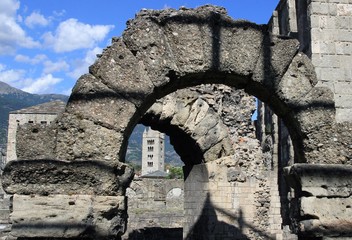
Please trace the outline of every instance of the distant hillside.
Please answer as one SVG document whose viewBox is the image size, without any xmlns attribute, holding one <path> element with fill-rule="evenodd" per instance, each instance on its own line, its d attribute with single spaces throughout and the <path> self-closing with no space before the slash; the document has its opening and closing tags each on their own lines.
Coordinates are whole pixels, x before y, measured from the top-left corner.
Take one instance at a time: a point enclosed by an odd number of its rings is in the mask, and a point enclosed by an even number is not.
<svg viewBox="0 0 352 240">
<path fill-rule="evenodd" d="M 47 94 L 43 95 L 33 94 L 28 93 L 15 88 L 5 83 L 0 81 L 0 148 L 5 146 L 7 140 L 7 136 L 8 118 L 9 112 L 51 101 L 57 100 L 61 100 L 67 102 L 69 97 L 64 95 L 52 94 Z M 143 132 L 145 127 L 139 124 L 135 128 L 130 137 L 129 142 L 128 148 L 126 156 L 126 161 L 141 165 L 142 139 Z M 165 146 L 165 161 L 171 165 L 178 166 L 183 164 L 178 156 L 173 149 L 169 142 L 169 139 L 166 135 Z"/>
<path fill-rule="evenodd" d="M 66 102 L 68 100 L 68 96 L 57 94 L 47 94 L 41 95 L 35 94 L 31 94 L 15 88 L 5 83 L 0 81 L 0 146 L 4 146 L 6 143 L 8 122 L 8 118 L 9 112 L 32 106 L 51 101 L 57 100 L 61 100 Z"/>
</svg>

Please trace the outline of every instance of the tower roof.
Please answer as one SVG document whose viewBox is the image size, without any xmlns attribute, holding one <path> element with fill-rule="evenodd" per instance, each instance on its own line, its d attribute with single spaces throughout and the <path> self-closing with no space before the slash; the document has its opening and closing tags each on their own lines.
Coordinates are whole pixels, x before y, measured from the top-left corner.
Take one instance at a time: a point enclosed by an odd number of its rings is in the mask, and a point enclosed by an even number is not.
<svg viewBox="0 0 352 240">
<path fill-rule="evenodd" d="M 167 173 L 163 171 L 158 170 L 144 175 L 141 176 L 144 178 L 165 178 L 169 175 Z"/>
</svg>

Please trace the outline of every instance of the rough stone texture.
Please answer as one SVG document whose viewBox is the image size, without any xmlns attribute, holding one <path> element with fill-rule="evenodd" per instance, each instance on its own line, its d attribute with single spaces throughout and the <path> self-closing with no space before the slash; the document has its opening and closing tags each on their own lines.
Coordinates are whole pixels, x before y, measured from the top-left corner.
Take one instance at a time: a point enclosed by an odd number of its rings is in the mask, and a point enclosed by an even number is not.
<svg viewBox="0 0 352 240">
<path fill-rule="evenodd" d="M 284 99 L 289 100 L 288 104 L 294 104 L 300 101 L 302 97 L 306 96 L 309 91 L 317 84 L 317 81 L 315 73 L 313 70 L 312 64 L 307 56 L 301 53 L 300 53 L 295 56 L 288 69 L 282 78 L 279 84 L 278 89 L 281 93 Z"/>
<path fill-rule="evenodd" d="M 89 72 L 101 81 L 109 90 L 119 94 L 123 98 L 135 104 L 137 107 L 146 101 L 145 97 L 152 92 L 154 86 L 145 72 L 143 62 L 138 61 L 130 49 L 128 49 L 122 39 L 114 38 L 111 46 L 104 50 L 104 51 L 100 58 L 89 68 Z M 76 92 L 80 93 L 82 92 L 78 91 Z"/>
<path fill-rule="evenodd" d="M 55 124 L 50 124 L 49 126 L 45 126 L 42 124 L 26 124 L 18 126 L 17 130 L 16 141 L 16 154 L 18 159 L 45 159 L 49 158 L 51 159 L 55 159 L 55 148 L 57 132 L 57 128 Z"/>
<path fill-rule="evenodd" d="M 101 162 L 87 161 L 66 162 L 62 161 L 48 160 L 23 160 L 13 161 L 6 165 L 3 174 L 3 187 L 6 192 L 10 194 L 22 194 L 26 195 L 33 194 L 39 194 L 43 195 L 54 194 L 70 194 L 115 195 L 124 195 L 126 189 L 133 177 L 133 170 L 123 163 L 119 163 L 114 166 L 106 165 Z"/>
<path fill-rule="evenodd" d="M 238 90 L 222 85 L 203 85 L 196 88 L 190 88 L 178 91 L 160 100 L 152 106 L 144 116 L 141 121 L 144 125 L 149 125 L 168 134 L 173 145 L 183 161 L 187 164 L 212 161 L 216 159 L 234 154 L 234 148 L 233 143 L 239 141 L 239 136 L 243 137 L 250 133 L 254 136 L 253 131 L 253 126 L 250 119 L 255 108 L 254 103 L 255 100 L 242 91 Z M 191 139 L 187 141 L 175 132 L 182 132 Z M 190 143 L 194 142 L 194 151 L 182 151 L 190 147 Z M 234 120 L 237 124 L 233 124 Z"/>
<path fill-rule="evenodd" d="M 56 149 L 56 155 L 58 159 L 64 159 L 69 160 L 82 159 L 86 160 L 91 159 L 95 160 L 98 159 L 111 162 L 116 161 L 118 157 L 125 153 L 124 138 L 131 133 L 126 128 L 134 118 L 140 118 L 135 116 L 136 106 L 131 102 L 127 100 L 117 92 L 104 85 L 100 80 L 88 74 L 81 77 L 74 88 L 65 112 L 62 117 L 58 120 L 58 129 Z"/>
<path fill-rule="evenodd" d="M 57 117 L 57 115 L 63 112 L 66 104 L 60 101 L 54 101 L 52 102 L 46 103 L 15 111 L 12 111 L 9 115 L 8 135 L 7 144 L 6 157 L 6 161 L 16 160 L 18 157 L 16 153 L 16 149 L 18 149 L 16 138 L 17 136 L 17 132 L 21 126 L 27 124 L 28 129 L 30 125 L 36 125 L 32 130 L 27 133 L 22 131 L 20 135 L 35 133 L 39 133 L 40 137 L 44 137 L 43 142 L 34 143 L 33 135 L 28 137 L 27 140 L 29 144 L 21 146 L 25 148 L 29 146 L 34 148 L 32 152 L 38 151 L 38 155 L 44 155 L 48 157 L 54 156 L 53 149 L 55 145 L 55 126 L 50 131 L 49 127 L 47 133 L 44 132 L 49 125 L 53 126 L 52 122 L 53 123 Z M 49 136 L 46 138 L 46 133 Z M 46 114 L 40 114 L 44 112 Z M 46 140 L 48 146 L 46 146 Z"/>
<path fill-rule="evenodd" d="M 291 201 L 291 213 L 296 221 L 293 222 L 293 227 L 301 237 L 320 237 L 322 236 L 327 237 L 352 237 L 352 223 L 351 219 L 352 193 L 351 189 L 352 181 L 351 177 L 352 167 L 344 165 L 332 164 L 295 164 L 285 170 L 289 185 L 296 191 L 294 197 Z"/>
<path fill-rule="evenodd" d="M 273 220 L 275 204 L 270 195 L 277 191 L 269 180 L 274 174 L 262 168 L 257 170 L 257 176 L 248 176 L 245 171 L 239 167 L 237 162 L 229 158 L 218 159 L 218 160 L 194 166 L 190 169 L 185 182 L 185 216 L 184 239 L 209 239 L 217 237 L 221 239 L 275 239 L 276 235 L 281 237 L 283 233 L 277 235 L 278 228 L 274 227 Z M 259 149 L 257 159 L 261 160 Z M 280 218 L 275 218 L 278 223 Z"/>
<path fill-rule="evenodd" d="M 118 236 L 124 234 L 125 219 L 123 216 L 127 214 L 126 211 L 125 197 L 121 196 L 103 196 L 81 195 L 50 195 L 45 197 L 36 195 L 27 196 L 15 194 L 13 198 L 13 207 L 19 210 L 14 212 L 11 215 L 12 226 L 11 235 L 15 237 L 50 237 L 73 238 L 77 237 L 84 238 L 90 238 L 94 236 L 94 239 L 107 236 Z"/>
</svg>

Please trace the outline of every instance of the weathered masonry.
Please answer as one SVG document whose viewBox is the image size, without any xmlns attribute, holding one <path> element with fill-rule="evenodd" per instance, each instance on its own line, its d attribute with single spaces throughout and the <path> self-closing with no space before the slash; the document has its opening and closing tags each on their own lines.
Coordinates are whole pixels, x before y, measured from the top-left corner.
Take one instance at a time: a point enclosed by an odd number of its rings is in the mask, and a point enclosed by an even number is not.
<svg viewBox="0 0 352 240">
<path fill-rule="evenodd" d="M 135 125 L 141 121 L 170 135 L 170 139 L 180 136 L 183 141 L 176 142 L 176 149 L 185 163 L 185 221 L 183 229 L 183 239 L 352 239 L 352 187 L 352 141 L 350 112 L 352 108 L 351 93 L 351 1 L 288 1 L 281 1 L 269 25 L 261 25 L 231 19 L 222 7 L 204 6 L 194 9 L 142 10 L 128 25 L 121 38 L 114 38 L 113 42 L 83 76 L 78 80 L 64 112 L 58 120 L 43 131 L 42 136 L 53 136 L 46 141 L 50 148 L 36 149 L 34 142 L 32 151 L 17 154 L 19 160 L 8 163 L 4 170 L 3 185 L 6 192 L 14 195 L 11 219 L 13 236 L 21 238 L 118 239 L 124 232 L 127 219 L 126 190 L 133 177 L 133 171 L 124 162 L 128 138 Z M 215 115 L 214 104 L 197 95 L 180 92 L 171 108 L 158 107 L 157 100 L 181 89 L 198 86 L 202 84 L 227 84 L 232 97 L 238 90 L 259 98 L 258 126 L 255 137 L 251 128 L 244 132 L 233 127 L 240 118 L 226 119 L 219 110 Z M 155 103 L 154 108 L 146 112 Z M 203 89 L 206 96 L 206 85 Z"/>
<path fill-rule="evenodd" d="M 16 138 L 18 126 L 28 123 L 32 125 L 36 124 L 38 128 L 42 128 L 50 124 L 57 118 L 58 114 L 62 113 L 65 107 L 65 103 L 61 101 L 54 101 L 52 102 L 46 103 L 24 109 L 19 110 L 10 112 L 9 117 L 8 135 L 6 160 L 9 161 L 16 160 L 17 158 L 16 150 L 22 151 L 16 148 Z M 36 145 L 40 145 L 39 141 L 36 141 Z M 45 147 L 49 147 L 46 144 Z"/>
</svg>

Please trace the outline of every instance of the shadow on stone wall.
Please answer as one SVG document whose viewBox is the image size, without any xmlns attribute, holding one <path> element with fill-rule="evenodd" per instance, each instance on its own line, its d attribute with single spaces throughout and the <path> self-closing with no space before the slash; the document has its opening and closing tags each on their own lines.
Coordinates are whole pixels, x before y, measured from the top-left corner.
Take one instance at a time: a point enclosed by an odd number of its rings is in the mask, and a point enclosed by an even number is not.
<svg viewBox="0 0 352 240">
<path fill-rule="evenodd" d="M 198 220 L 195 224 L 190 230 L 187 236 L 186 235 L 184 239 L 191 240 L 222 239 L 223 240 L 229 239 L 246 240 L 253 239 L 245 234 L 244 233 L 244 228 L 249 229 L 252 236 L 256 236 L 256 239 L 265 239 L 270 240 L 275 238 L 269 235 L 263 231 L 253 226 L 245 221 L 242 210 L 240 209 L 238 214 L 231 213 L 223 209 L 217 207 L 212 204 L 209 193 L 208 192 L 206 200 L 204 203 L 203 208 L 201 215 Z M 221 221 L 218 217 L 220 215 L 225 218 L 230 220 L 233 224 L 231 225 L 225 222 Z"/>
<path fill-rule="evenodd" d="M 257 239 L 273 240 L 275 237 L 269 235 L 265 232 L 249 223 L 244 219 L 243 212 L 240 208 L 238 214 L 235 214 L 218 207 L 214 206 L 210 199 L 210 195 L 208 194 L 200 216 L 194 226 L 190 230 L 187 236 L 183 237 L 183 228 L 173 228 L 149 227 L 137 229 L 129 233 L 128 236 L 123 237 L 123 239 L 134 240 L 158 240 L 162 239 L 175 240 L 183 240 L 181 239 L 194 240 L 221 239 L 223 240 L 230 239 L 244 240 Z M 231 222 L 232 224 L 219 220 L 221 218 L 225 218 Z M 246 234 L 249 230 L 250 234 Z"/>
</svg>

